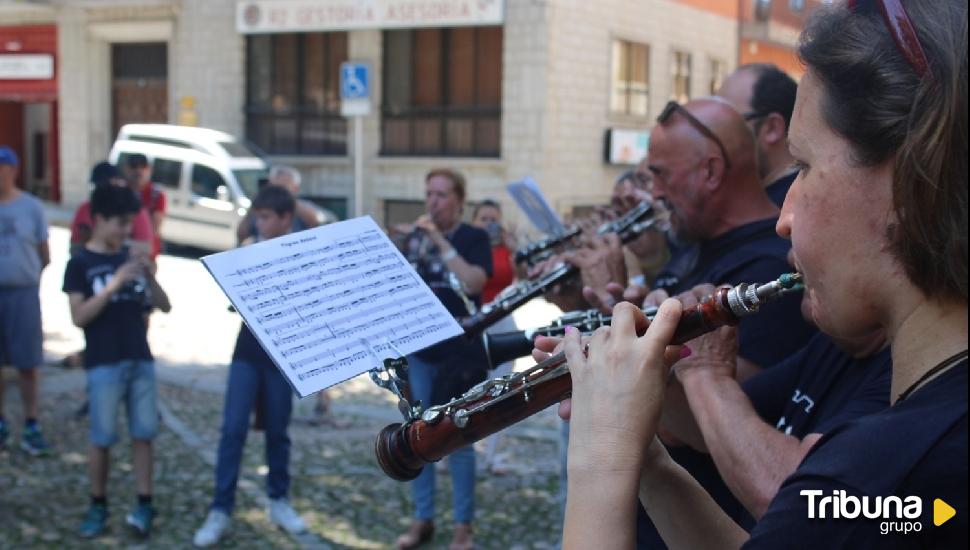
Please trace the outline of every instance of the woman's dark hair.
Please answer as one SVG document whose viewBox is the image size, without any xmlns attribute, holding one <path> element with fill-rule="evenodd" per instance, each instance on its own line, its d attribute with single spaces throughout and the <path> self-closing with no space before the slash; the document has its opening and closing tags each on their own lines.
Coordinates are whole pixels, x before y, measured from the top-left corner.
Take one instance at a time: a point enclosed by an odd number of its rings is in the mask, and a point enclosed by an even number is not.
<svg viewBox="0 0 970 550">
<path fill-rule="evenodd" d="M 853 160 L 865 167 L 893 161 L 893 196 L 895 223 L 887 230 L 892 249 L 910 279 L 929 297 L 968 299 L 968 250 L 967 15 L 967 0 L 905 1 L 905 8 L 929 62 L 929 72 L 921 78 L 899 50 L 878 8 L 862 13 L 849 13 L 844 6 L 819 9 L 804 29 L 797 52 L 813 76 L 819 78 L 824 91 L 820 106 L 826 123 L 851 143 Z"/>
<path fill-rule="evenodd" d="M 280 186 L 272 185 L 267 185 L 260 189 L 252 201 L 251 210 L 271 210 L 280 216 L 287 214 L 292 214 L 295 212 L 296 202 L 291 192 L 287 189 Z"/>
<path fill-rule="evenodd" d="M 90 210 L 92 218 L 96 215 L 100 215 L 103 219 L 137 214 L 141 208 L 140 200 L 133 190 L 127 187 L 112 185 L 96 185 L 90 196 Z"/>
</svg>

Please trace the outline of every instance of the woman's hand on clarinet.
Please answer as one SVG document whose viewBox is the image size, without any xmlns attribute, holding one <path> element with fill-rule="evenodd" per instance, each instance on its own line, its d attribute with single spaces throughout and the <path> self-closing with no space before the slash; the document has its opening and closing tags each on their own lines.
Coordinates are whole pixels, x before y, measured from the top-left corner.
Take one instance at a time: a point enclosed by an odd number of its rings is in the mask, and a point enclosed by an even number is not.
<svg viewBox="0 0 970 550">
<path fill-rule="evenodd" d="M 569 451 L 569 470 L 623 472 L 639 474 L 647 444 L 656 434 L 669 369 L 680 356 L 681 346 L 667 346 L 681 318 L 682 306 L 678 300 L 665 300 L 651 324 L 635 305 L 627 303 L 618 304 L 613 311 L 612 326 L 599 328 L 585 346 L 577 330 L 568 330 L 562 344 L 572 377 L 571 429 Z M 637 336 L 644 329 L 644 336 Z"/>
<path fill-rule="evenodd" d="M 532 352 L 532 357 L 537 363 L 543 361 L 556 354 L 562 351 L 563 339 L 559 337 L 539 336 L 534 341 L 535 347 Z M 571 412 L 571 398 L 567 398 L 559 404 L 558 411 L 558 415 L 565 421 L 569 421 Z M 588 343 L 590 336 L 582 336 L 582 344 Z"/>
</svg>

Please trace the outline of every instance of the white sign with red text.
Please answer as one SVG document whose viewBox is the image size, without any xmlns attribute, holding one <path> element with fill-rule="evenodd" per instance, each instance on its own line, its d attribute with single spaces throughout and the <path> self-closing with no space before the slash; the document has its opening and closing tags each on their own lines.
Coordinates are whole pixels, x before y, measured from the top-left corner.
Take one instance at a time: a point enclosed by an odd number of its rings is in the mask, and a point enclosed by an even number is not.
<svg viewBox="0 0 970 550">
<path fill-rule="evenodd" d="M 238 0 L 236 13 L 237 29 L 242 34 L 366 29 L 438 27 L 498 25 L 504 23 L 504 0 Z"/>
</svg>

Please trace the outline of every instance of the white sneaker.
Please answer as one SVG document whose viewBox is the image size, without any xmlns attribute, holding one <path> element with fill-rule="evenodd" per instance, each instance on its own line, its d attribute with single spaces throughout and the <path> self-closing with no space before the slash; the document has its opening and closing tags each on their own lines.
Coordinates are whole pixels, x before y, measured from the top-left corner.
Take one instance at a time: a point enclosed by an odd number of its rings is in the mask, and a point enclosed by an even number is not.
<svg viewBox="0 0 970 550">
<path fill-rule="evenodd" d="M 278 499 L 269 499 L 268 516 L 270 521 L 282 528 L 291 534 L 301 534 L 307 530 L 304 520 L 298 515 L 285 498 Z"/>
<path fill-rule="evenodd" d="M 228 529 L 230 524 L 230 519 L 228 515 L 219 510 L 210 510 L 203 524 L 195 534 L 193 541 L 194 545 L 198 547 L 207 547 L 216 544 L 222 537 Z"/>
</svg>

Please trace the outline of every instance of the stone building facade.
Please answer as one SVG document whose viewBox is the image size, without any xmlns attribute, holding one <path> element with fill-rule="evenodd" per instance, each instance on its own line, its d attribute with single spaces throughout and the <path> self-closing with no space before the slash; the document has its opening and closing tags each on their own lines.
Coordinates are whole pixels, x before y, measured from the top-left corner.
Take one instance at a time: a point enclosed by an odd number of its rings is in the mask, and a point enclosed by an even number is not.
<svg viewBox="0 0 970 550">
<path fill-rule="evenodd" d="M 707 95 L 740 61 L 757 61 L 758 39 L 764 52 L 790 51 L 801 11 L 788 6 L 784 21 L 759 34 L 750 2 L 703 0 L 377 0 L 356 4 L 411 11 L 412 31 L 405 36 L 399 23 L 394 30 L 357 24 L 350 13 L 331 11 L 304 23 L 321 27 L 250 35 L 238 20 L 247 9 L 289 8 L 291 17 L 309 4 L 337 9 L 349 0 L 55 0 L 45 4 L 0 2 L 0 39 L 23 27 L 45 25 L 56 29 L 55 167 L 58 190 L 47 195 L 69 206 L 79 203 L 88 191 L 86 181 L 91 165 L 107 156 L 119 119 L 119 102 L 157 84 L 154 110 L 143 111 L 170 123 L 189 123 L 217 129 L 251 140 L 270 125 L 276 142 L 289 144 L 287 132 L 297 119 L 278 116 L 275 96 L 263 106 L 253 103 L 256 75 L 279 74 L 285 64 L 278 61 L 257 67 L 253 52 L 270 41 L 274 53 L 298 43 L 301 62 L 317 57 L 316 44 L 329 44 L 326 57 L 366 62 L 371 66 L 372 111 L 363 121 L 364 211 L 382 222 L 402 221 L 414 213 L 423 197 L 423 175 L 432 167 L 456 167 L 469 178 L 469 199 L 497 198 L 517 217 L 504 185 L 529 175 L 536 180 L 554 208 L 563 214 L 606 201 L 615 176 L 630 168 L 630 161 L 609 162 L 605 149 L 609 130 L 631 130 L 640 141 L 667 100 Z M 450 118 L 451 106 L 438 103 L 431 111 L 443 116 L 438 149 L 448 149 L 451 130 L 467 138 L 469 128 L 498 147 L 483 154 L 388 153 L 386 89 L 404 89 L 390 81 L 401 73 L 384 64 L 393 54 L 391 40 L 412 43 L 411 101 L 435 86 L 480 98 L 489 82 L 464 87 L 456 73 L 464 70 L 458 51 L 468 34 L 456 26 L 436 34 L 418 30 L 442 28 L 434 19 L 449 9 L 466 10 L 498 2 L 500 20 L 474 26 L 477 75 L 501 73 L 499 104 L 473 108 L 469 117 L 486 117 L 497 111 L 498 126 Z M 304 191 L 345 216 L 354 210 L 352 125 L 334 121 L 331 81 L 325 99 L 317 102 L 313 116 L 331 130 L 321 133 L 301 129 L 300 146 L 268 147 L 269 160 L 294 166 L 303 171 Z M 416 68 L 435 60 L 442 60 L 441 83 L 426 86 Z M 138 47 L 154 45 L 160 70 L 142 75 Z M 419 129 L 421 109 L 415 107 L 410 139 L 421 141 Z M 319 138 L 335 143 L 336 150 L 313 149 Z M 488 50 L 486 41 L 500 37 L 500 50 Z M 438 40 L 436 54 L 428 54 L 427 40 Z M 311 90 L 306 78 L 296 77 L 304 90 Z M 123 55 L 137 60 L 119 68 Z M 0 78 L 0 101 L 4 100 L 5 82 Z M 309 35 L 295 42 L 285 35 Z M 398 133 L 405 147 L 416 145 Z M 314 94 L 297 92 L 303 102 Z M 341 30 L 340 16 L 349 23 Z"/>
</svg>

